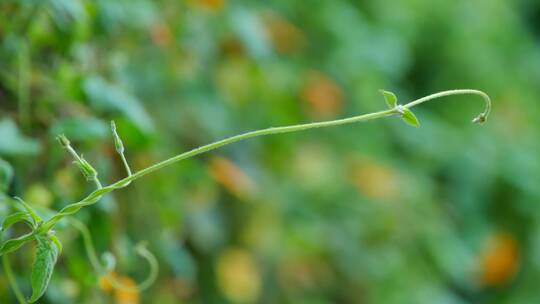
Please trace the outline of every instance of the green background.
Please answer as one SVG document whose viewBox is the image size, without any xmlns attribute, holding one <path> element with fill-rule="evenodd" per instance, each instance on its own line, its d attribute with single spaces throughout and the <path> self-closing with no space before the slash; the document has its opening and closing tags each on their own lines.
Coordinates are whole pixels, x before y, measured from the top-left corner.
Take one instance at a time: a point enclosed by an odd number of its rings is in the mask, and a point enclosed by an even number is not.
<svg viewBox="0 0 540 304">
<path fill-rule="evenodd" d="M 0 152 L 2 173 L 0 219 L 12 211 L 6 197 L 18 195 L 40 210 L 60 208 L 92 191 L 54 137 L 62 132 L 97 170 L 102 181 L 107 184 L 125 176 L 110 135 L 109 121 L 114 118 L 126 146 L 127 157 L 135 171 L 176 154 L 225 137 L 260 128 L 340 118 L 385 109 L 379 89 L 394 91 L 402 103 L 442 90 L 461 88 L 482 89 L 493 98 L 493 114 L 483 127 L 469 123 L 484 108 L 479 96 L 446 97 L 414 109 L 422 125 L 418 130 L 393 117 L 354 125 L 260 138 L 231 145 L 172 166 L 138 180 L 79 213 L 76 217 L 88 225 L 98 252 L 111 251 L 118 259 L 118 274 L 140 282 L 148 272 L 146 263 L 134 254 L 133 245 L 145 239 L 161 263 L 159 278 L 151 288 L 136 295 L 104 290 L 89 263 L 78 231 L 64 224 L 56 232 L 65 245 L 48 290 L 40 303 L 533 303 L 540 301 L 540 123 L 540 2 L 532 0 L 402 0 L 398 1 L 296 0 L 243 1 L 239 0 L 68 0 L 24 1 L 0 0 Z M 24 294 L 29 296 L 33 246 L 27 245 L 9 256 Z M 2 269 L 0 273 L 0 303 L 16 303 Z M 25 232 L 18 225 L 8 236 Z"/>
</svg>

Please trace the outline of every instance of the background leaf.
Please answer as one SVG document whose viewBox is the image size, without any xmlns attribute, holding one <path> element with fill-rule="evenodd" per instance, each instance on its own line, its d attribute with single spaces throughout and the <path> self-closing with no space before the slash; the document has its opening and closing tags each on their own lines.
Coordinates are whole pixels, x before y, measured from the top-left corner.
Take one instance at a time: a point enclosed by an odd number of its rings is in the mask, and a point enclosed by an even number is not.
<svg viewBox="0 0 540 304">
<path fill-rule="evenodd" d="M 152 132 L 154 128 L 152 121 L 145 109 L 137 98 L 118 87 L 112 84 L 107 82 L 102 78 L 98 76 L 91 76 L 84 79 L 83 88 L 91 104 L 96 110 L 105 111 L 117 111 L 124 115 L 136 126 L 142 131 L 146 133 Z"/>
<path fill-rule="evenodd" d="M 27 155 L 35 155 L 41 151 L 41 146 L 39 142 L 35 140 L 22 135 L 14 121 L 9 118 L 5 118 L 0 121 L 0 155 Z"/>
<path fill-rule="evenodd" d="M 50 137 L 53 138 L 60 134 L 64 134 L 68 138 L 73 141 L 94 142 L 98 140 L 104 140 L 108 139 L 109 131 L 108 124 L 101 120 L 93 117 L 78 117 L 76 118 L 72 118 L 60 120 L 54 123 L 49 130 Z"/>
</svg>

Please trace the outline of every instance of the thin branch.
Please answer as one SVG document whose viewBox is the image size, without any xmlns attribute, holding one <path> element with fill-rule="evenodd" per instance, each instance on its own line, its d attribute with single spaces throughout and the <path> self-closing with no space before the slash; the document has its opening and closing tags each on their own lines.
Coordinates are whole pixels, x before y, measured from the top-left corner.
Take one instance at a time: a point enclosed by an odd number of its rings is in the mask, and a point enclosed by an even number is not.
<svg viewBox="0 0 540 304">
<path fill-rule="evenodd" d="M 133 181 L 143 176 L 180 161 L 221 147 L 230 144 L 243 140 L 256 137 L 275 134 L 296 132 L 311 129 L 336 126 L 360 122 L 402 114 L 401 108 L 409 109 L 423 103 L 437 98 L 454 95 L 470 94 L 483 96 L 486 106 L 485 110 L 472 121 L 478 123 L 482 123 L 486 121 L 491 109 L 491 101 L 488 95 L 481 91 L 468 89 L 461 89 L 459 90 L 451 90 L 439 92 L 413 101 L 405 105 L 396 107 L 386 110 L 337 120 L 309 123 L 289 126 L 275 127 L 249 132 L 231 137 L 208 144 L 180 154 L 148 167 L 137 172 L 110 185 L 96 190 L 79 202 L 66 206 L 40 227 L 40 231 L 47 231 L 53 227 L 59 220 L 66 216 L 74 214 L 84 207 L 93 204 L 98 201 L 103 194 L 122 188 L 126 186 Z"/>
</svg>

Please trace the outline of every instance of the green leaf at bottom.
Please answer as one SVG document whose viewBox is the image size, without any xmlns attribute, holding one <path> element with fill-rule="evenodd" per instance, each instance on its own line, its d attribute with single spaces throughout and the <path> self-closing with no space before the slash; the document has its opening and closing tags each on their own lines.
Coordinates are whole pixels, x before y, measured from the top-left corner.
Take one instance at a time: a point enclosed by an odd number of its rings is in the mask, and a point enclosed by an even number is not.
<svg viewBox="0 0 540 304">
<path fill-rule="evenodd" d="M 57 260 L 59 249 L 55 243 L 47 237 L 43 236 L 36 236 L 37 243 L 37 248 L 35 260 L 32 269 L 31 277 L 32 295 L 28 302 L 33 303 L 39 299 L 45 292 L 49 283 Z"/>
</svg>

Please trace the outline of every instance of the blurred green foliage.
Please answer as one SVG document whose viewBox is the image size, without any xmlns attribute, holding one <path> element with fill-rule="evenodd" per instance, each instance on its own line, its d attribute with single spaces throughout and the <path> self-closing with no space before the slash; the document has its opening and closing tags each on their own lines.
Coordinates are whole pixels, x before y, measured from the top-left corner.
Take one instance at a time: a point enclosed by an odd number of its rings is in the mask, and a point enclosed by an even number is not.
<svg viewBox="0 0 540 304">
<path fill-rule="evenodd" d="M 292 1 L 202 0 L 0 0 L 0 218 L 9 213 L 6 196 L 20 196 L 37 208 L 57 210 L 92 190 L 53 138 L 64 132 L 109 183 L 122 177 L 124 172 L 108 130 L 108 120 L 116 120 L 132 167 L 137 170 L 164 158 L 236 133 L 265 127 L 348 116 L 386 108 L 377 89 L 386 88 L 396 92 L 402 103 L 444 89 L 469 88 L 486 90 L 494 101 L 494 111 L 488 123 L 481 128 L 468 122 L 483 106 L 476 96 L 453 97 L 414 109 L 423 127 L 411 129 L 395 119 L 246 141 L 184 162 L 139 180 L 81 212 L 77 217 L 88 225 L 99 253 L 110 249 L 118 258 L 119 278 L 129 285 L 146 275 L 146 265 L 132 252 L 135 242 L 146 239 L 162 265 L 159 278 L 152 288 L 140 294 L 116 291 L 92 272 L 78 232 L 65 224 L 57 232 L 65 247 L 42 303 L 538 303 L 537 283 L 540 279 L 540 106 L 540 2 L 532 0 L 430 0 L 369 1 L 335 0 Z M 30 295 L 29 274 L 35 248 L 28 246 L 9 257 L 25 295 Z M 15 302 L 4 275 L 0 271 L 0 303 Z"/>
</svg>

